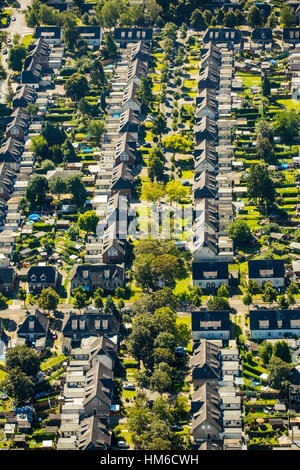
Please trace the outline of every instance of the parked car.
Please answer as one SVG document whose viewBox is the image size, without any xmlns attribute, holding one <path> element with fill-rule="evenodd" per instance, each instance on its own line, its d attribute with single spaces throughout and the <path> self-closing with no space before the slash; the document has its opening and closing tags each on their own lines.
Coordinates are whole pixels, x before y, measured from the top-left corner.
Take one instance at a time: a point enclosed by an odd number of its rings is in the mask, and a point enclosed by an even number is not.
<svg viewBox="0 0 300 470">
<path fill-rule="evenodd" d="M 7 49 L 6 47 L 3 51 L 4 56 L 6 53 L 7 55 Z"/>
<path fill-rule="evenodd" d="M 127 442 L 123 441 L 118 441 L 117 445 L 119 446 L 117 447 L 124 448 L 128 449 L 130 446 Z"/>
<path fill-rule="evenodd" d="M 183 427 L 178 425 L 172 425 L 171 428 L 171 430 L 176 432 L 183 431 Z"/>
<path fill-rule="evenodd" d="M 16 19 L 16 17 L 12 17 L 11 20 L 11 21 L 15 21 Z"/>
<path fill-rule="evenodd" d="M 124 385 L 123 383 L 123 389 L 126 390 L 135 390 L 135 386 L 133 384 L 129 383 L 125 383 Z"/>
</svg>

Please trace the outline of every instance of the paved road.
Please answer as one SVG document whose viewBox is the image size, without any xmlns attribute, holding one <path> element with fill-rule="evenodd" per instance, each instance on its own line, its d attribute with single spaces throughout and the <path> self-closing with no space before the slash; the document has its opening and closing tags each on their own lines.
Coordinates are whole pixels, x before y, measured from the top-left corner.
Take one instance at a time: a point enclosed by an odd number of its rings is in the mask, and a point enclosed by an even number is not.
<svg viewBox="0 0 300 470">
<path fill-rule="evenodd" d="M 24 36 L 33 32 L 33 28 L 28 28 L 25 22 L 25 17 L 23 11 L 30 5 L 32 0 L 19 0 L 20 5 L 20 9 L 14 8 L 11 15 L 11 18 L 15 17 L 15 21 L 11 21 L 9 27 L 4 30 L 8 32 L 8 37 L 12 42 L 13 36 L 17 33 L 21 35 L 21 43 Z M 5 81 L 1 82 L 0 89 L 0 100 L 2 104 L 4 102 L 7 91 L 7 85 L 8 77 Z M 3 59 L 8 57 L 8 55 L 5 55 L 2 59 L 2 63 L 5 69 L 9 75 L 10 71 L 7 66 L 6 60 Z"/>
</svg>

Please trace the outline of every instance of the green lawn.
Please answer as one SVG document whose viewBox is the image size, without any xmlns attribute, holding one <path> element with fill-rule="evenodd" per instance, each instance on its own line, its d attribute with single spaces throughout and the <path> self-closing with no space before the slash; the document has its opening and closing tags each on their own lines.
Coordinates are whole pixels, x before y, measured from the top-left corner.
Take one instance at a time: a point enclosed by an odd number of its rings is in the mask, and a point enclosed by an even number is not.
<svg viewBox="0 0 300 470">
<path fill-rule="evenodd" d="M 287 109 L 287 111 L 289 111 L 293 109 L 298 111 L 299 109 L 300 111 L 300 101 L 291 99 L 282 99 L 276 101 L 280 104 L 283 104 Z"/>
<path fill-rule="evenodd" d="M 176 281 L 176 285 L 173 291 L 174 294 L 177 295 L 187 290 L 188 288 L 188 286 L 192 286 L 192 278 L 190 274 L 188 277 L 183 280 L 178 280 Z"/>
<path fill-rule="evenodd" d="M 26 47 L 27 47 L 34 42 L 34 39 L 32 34 L 28 34 L 23 37 L 22 44 Z"/>
</svg>

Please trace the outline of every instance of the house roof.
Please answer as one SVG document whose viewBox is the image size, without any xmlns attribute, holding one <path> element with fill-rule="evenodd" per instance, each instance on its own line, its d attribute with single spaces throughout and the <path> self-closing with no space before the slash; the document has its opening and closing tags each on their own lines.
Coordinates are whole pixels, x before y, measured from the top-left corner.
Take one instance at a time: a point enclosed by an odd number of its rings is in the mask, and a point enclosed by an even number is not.
<svg viewBox="0 0 300 470">
<path fill-rule="evenodd" d="M 37 26 L 35 29 L 35 36 L 37 39 L 42 37 L 43 38 L 59 39 L 61 39 L 61 27 L 59 26 Z"/>
<path fill-rule="evenodd" d="M 134 132 L 134 133 L 138 132 L 141 123 L 137 116 L 137 115 L 131 108 L 125 110 L 125 111 L 121 113 L 119 121 L 119 134 L 130 132 Z"/>
<path fill-rule="evenodd" d="M 111 190 L 120 189 L 131 189 L 134 181 L 134 177 L 131 170 L 128 165 L 124 163 L 120 163 L 120 164 L 114 167 L 113 169 L 111 181 Z"/>
<path fill-rule="evenodd" d="M 205 280 L 210 281 L 216 279 L 228 279 L 228 263 L 226 262 L 211 261 L 195 262 L 195 260 L 192 264 L 192 274 L 193 280 Z"/>
<path fill-rule="evenodd" d="M 215 199 L 216 193 L 216 179 L 214 174 L 205 170 L 200 173 L 196 174 L 194 178 L 193 190 L 195 199 L 210 198 Z"/>
<path fill-rule="evenodd" d="M 49 321 L 43 313 L 36 308 L 33 314 L 28 314 L 25 318 L 23 322 L 19 324 L 18 331 L 18 336 L 22 336 L 31 333 L 37 334 L 46 335 L 48 330 L 49 325 Z M 33 321 L 33 329 L 31 327 Z"/>
<path fill-rule="evenodd" d="M 100 26 L 78 26 L 77 29 L 79 35 L 84 35 L 89 34 L 87 35 L 92 35 L 92 39 L 100 39 L 101 37 L 101 30 Z"/>
<path fill-rule="evenodd" d="M 17 103 L 22 100 L 25 101 L 26 105 L 29 103 L 34 101 L 36 96 L 36 93 L 33 87 L 30 86 L 25 84 L 26 85 L 20 85 L 17 87 L 13 102 L 14 107 L 15 107 L 15 103 Z"/>
<path fill-rule="evenodd" d="M 114 29 L 114 37 L 115 41 L 120 42 L 125 41 L 134 42 L 142 40 L 147 42 L 152 41 L 153 37 L 153 29 L 151 28 L 143 28 L 133 27 L 129 28 L 125 27 L 118 27 Z"/>
<path fill-rule="evenodd" d="M 282 330 L 295 328 L 296 329 L 300 329 L 300 309 L 294 309 L 292 310 L 253 310 L 249 312 L 250 318 L 250 330 Z"/>
<path fill-rule="evenodd" d="M 142 59 L 143 60 L 148 61 L 150 56 L 150 49 L 148 45 L 148 44 L 143 41 L 139 40 L 133 47 L 131 53 L 131 61 L 133 61 L 138 58 Z"/>
<path fill-rule="evenodd" d="M 214 232 L 216 232 L 218 224 L 217 221 L 217 212 L 215 204 L 213 203 L 211 199 L 204 198 L 197 202 L 195 205 L 194 217 L 193 218 L 195 225 L 195 233 L 197 234 L 201 231 L 203 226 L 207 226 Z"/>
<path fill-rule="evenodd" d="M 283 41 L 286 42 L 294 42 L 299 43 L 300 37 L 300 27 L 284 27 L 283 30 Z"/>
<path fill-rule="evenodd" d="M 241 33 L 238 29 L 230 28 L 208 28 L 204 34 L 203 38 L 203 42 L 206 43 L 211 42 L 209 41 L 223 43 L 229 42 L 232 43 L 240 43 L 242 38 Z"/>
<path fill-rule="evenodd" d="M 112 314 L 97 313 L 93 313 L 77 314 L 69 312 L 65 315 L 61 326 L 61 330 L 64 336 L 72 335 L 72 338 L 74 333 L 80 333 L 81 336 L 92 335 L 100 336 L 106 334 L 117 333 L 119 330 L 119 322 L 116 317 Z"/>
<path fill-rule="evenodd" d="M 108 430 L 108 421 L 106 418 L 95 416 L 91 416 L 82 420 L 79 427 L 76 432 L 76 439 L 77 437 L 76 445 L 79 450 L 84 450 L 88 448 L 101 449 L 105 449 L 110 445 L 111 441 L 111 435 Z"/>
<path fill-rule="evenodd" d="M 124 89 L 122 103 L 122 108 L 128 101 L 132 100 L 139 106 L 142 104 L 137 96 L 137 91 L 139 90 L 139 86 L 133 81 Z"/>
<path fill-rule="evenodd" d="M 113 372 L 105 367 L 102 363 L 97 362 L 86 374 L 85 378 L 86 378 L 85 390 L 84 395 L 83 406 L 86 406 L 95 396 L 110 408 L 111 402 L 111 398 L 113 383 Z"/>
<path fill-rule="evenodd" d="M 58 273 L 56 267 L 54 266 L 31 266 L 28 271 L 27 276 L 27 281 L 29 282 L 44 283 L 53 284 L 56 282 Z"/>
<path fill-rule="evenodd" d="M 220 429 L 220 422 L 221 412 L 219 408 L 219 395 L 217 391 L 206 384 L 203 384 L 192 396 L 191 410 L 193 414 L 192 421 L 192 427 L 194 431 L 203 423 L 208 421 L 214 428 Z"/>
<path fill-rule="evenodd" d="M 197 143 L 202 140 L 206 139 L 211 140 L 217 140 L 218 131 L 217 126 L 214 120 L 206 116 L 205 116 L 200 119 L 200 120 L 195 127 L 195 131 L 196 143 Z"/>
<path fill-rule="evenodd" d="M 120 278 L 124 279 L 124 267 L 120 265 L 104 264 L 82 264 L 73 266 L 70 276 L 71 283 L 74 279 L 74 278 L 81 279 L 83 284 L 87 282 L 94 284 L 98 283 L 100 279 L 112 279 L 120 277 Z"/>
<path fill-rule="evenodd" d="M 127 78 L 128 82 L 135 77 L 140 79 L 142 77 L 147 75 L 148 71 L 148 63 L 138 58 L 129 64 L 128 69 L 128 73 Z"/>
<path fill-rule="evenodd" d="M 268 278 L 284 278 L 285 276 L 284 260 L 278 259 L 269 259 L 265 260 L 252 260 L 248 261 L 248 275 L 250 279 L 261 278 L 261 279 Z"/>
<path fill-rule="evenodd" d="M 219 348 L 214 344 L 210 342 L 205 340 L 201 340 L 199 346 L 194 349 L 193 355 L 190 361 L 190 365 L 192 369 L 192 374 L 194 379 L 219 379 L 220 375 L 219 368 L 220 370 L 219 352 Z"/>
<path fill-rule="evenodd" d="M 7 284 L 13 284 L 16 274 L 15 269 L 12 267 L 2 267 L 4 268 L 0 268 L 0 285 Z"/>
<path fill-rule="evenodd" d="M 271 42 L 272 40 L 272 29 L 270 28 L 256 28 L 254 29 L 253 30 L 251 36 L 252 41 L 257 42 Z"/>
<path fill-rule="evenodd" d="M 17 139 L 13 137 L 10 137 L 4 141 L 1 146 L 0 151 L 0 161 L 9 162 L 18 162 L 23 146 L 21 142 Z"/>
<path fill-rule="evenodd" d="M 224 310 L 216 311 L 211 311 L 206 310 L 202 311 L 192 311 L 192 331 L 207 331 L 211 329 L 215 331 L 222 331 L 226 330 L 226 331 L 230 329 L 230 324 L 229 311 Z"/>
</svg>

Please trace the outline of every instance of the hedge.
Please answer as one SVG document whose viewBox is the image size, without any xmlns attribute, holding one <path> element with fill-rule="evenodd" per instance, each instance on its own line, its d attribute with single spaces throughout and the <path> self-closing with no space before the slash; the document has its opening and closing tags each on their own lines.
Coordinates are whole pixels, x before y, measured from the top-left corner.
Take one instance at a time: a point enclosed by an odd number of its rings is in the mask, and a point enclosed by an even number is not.
<svg viewBox="0 0 300 470">
<path fill-rule="evenodd" d="M 60 122 L 71 121 L 73 118 L 73 114 L 48 114 L 46 118 L 46 121 L 55 122 Z"/>
<path fill-rule="evenodd" d="M 43 231 L 48 232 L 52 230 L 53 225 L 42 223 L 44 222 L 37 222 L 33 224 L 33 229 L 36 229 L 38 231 Z"/>
</svg>

